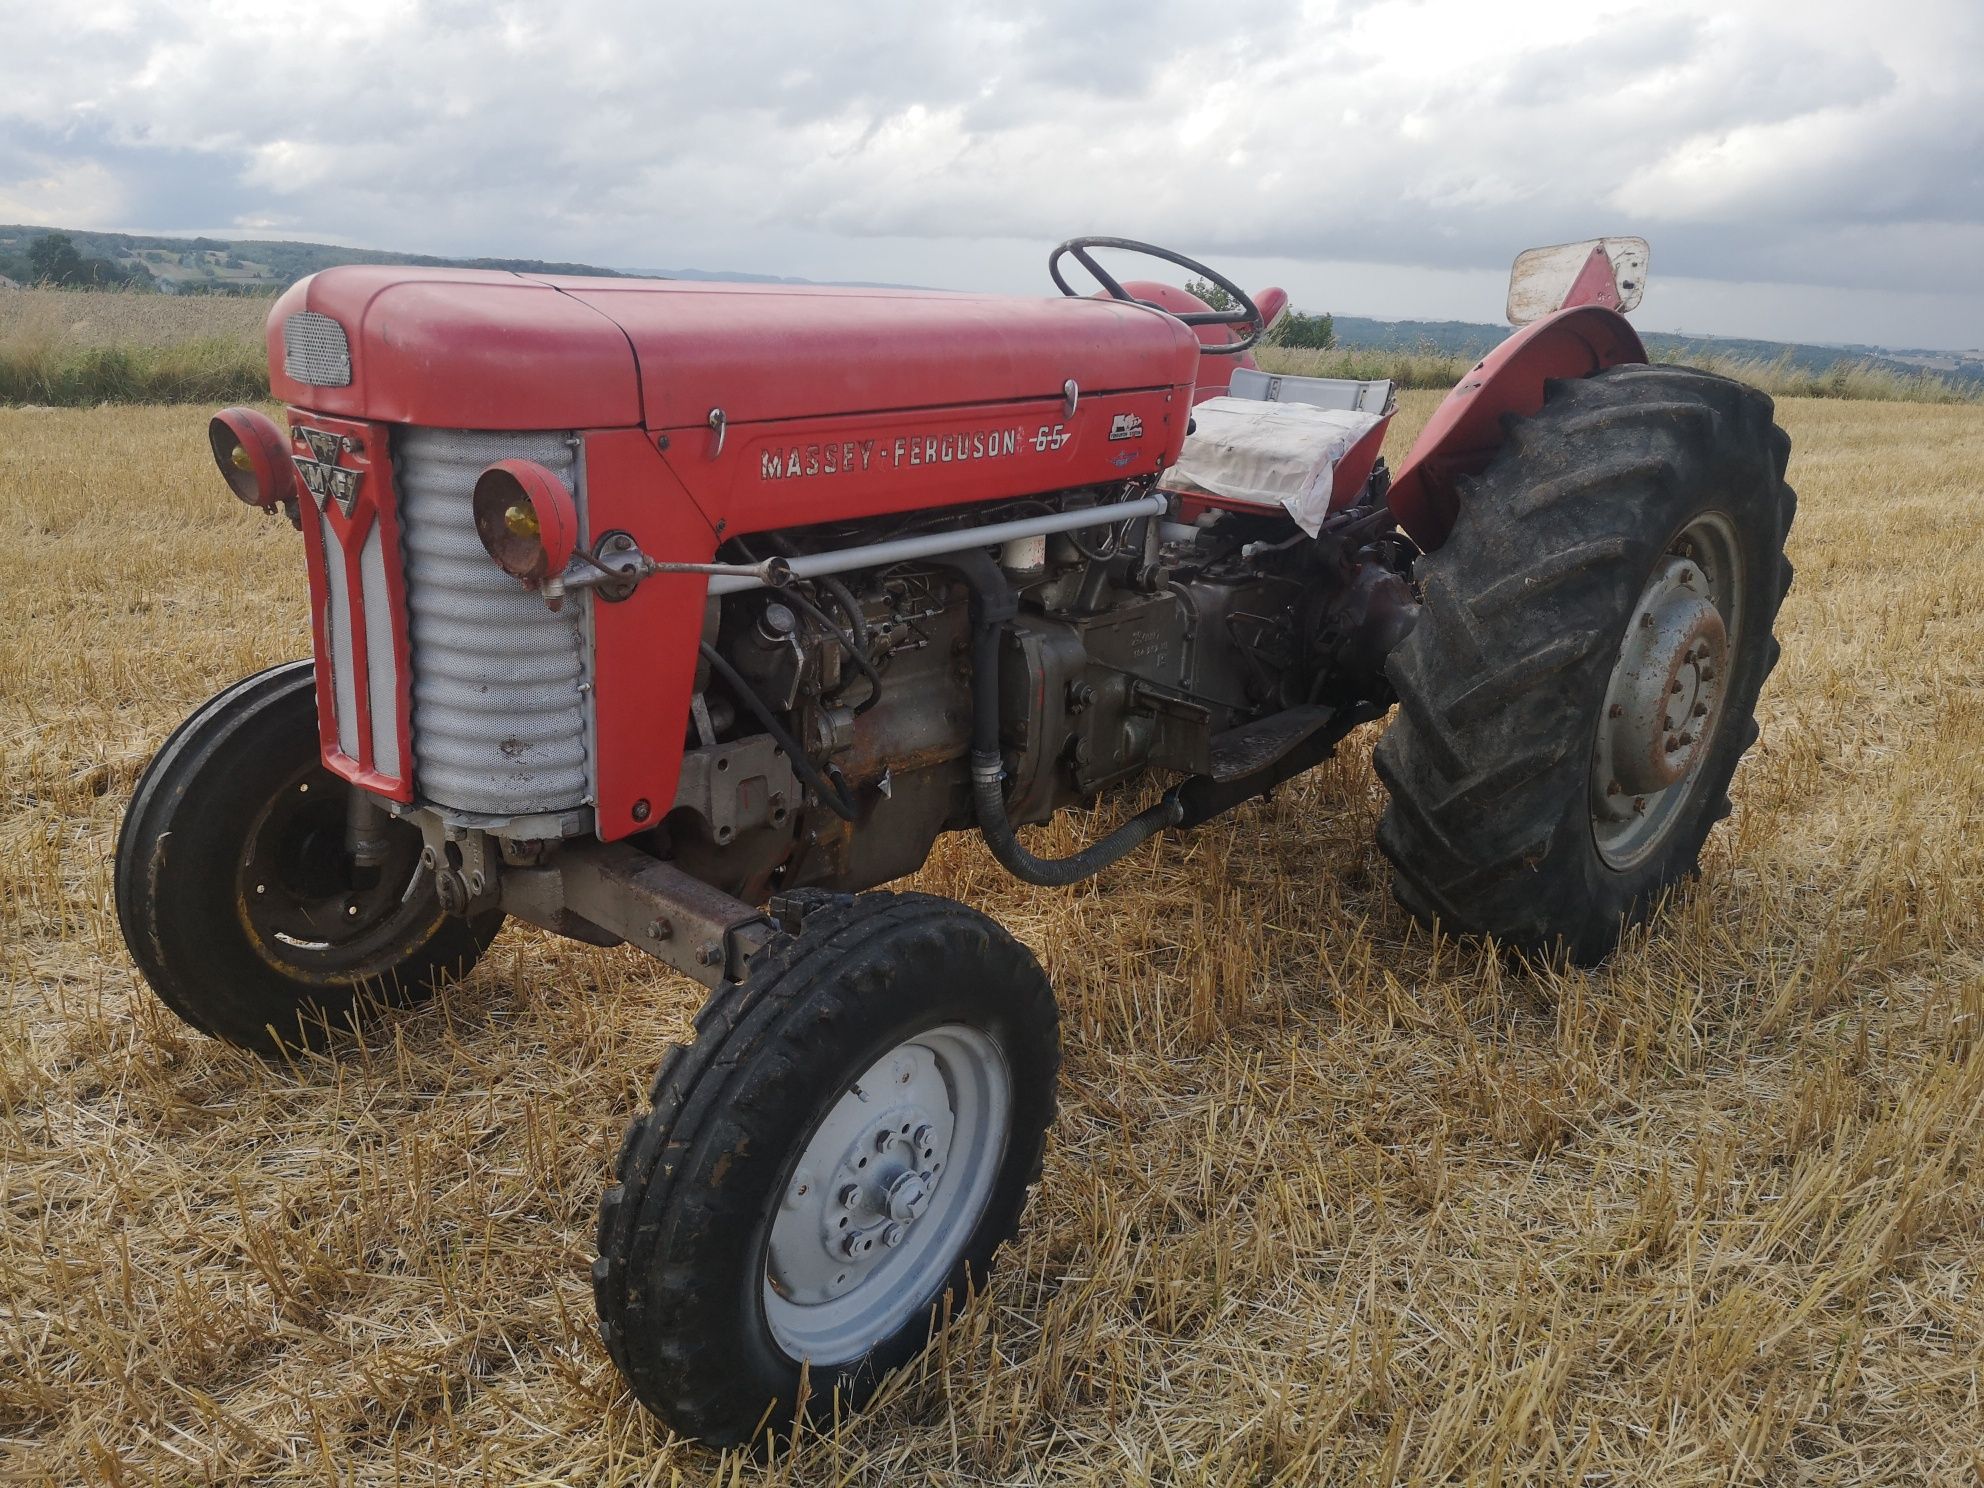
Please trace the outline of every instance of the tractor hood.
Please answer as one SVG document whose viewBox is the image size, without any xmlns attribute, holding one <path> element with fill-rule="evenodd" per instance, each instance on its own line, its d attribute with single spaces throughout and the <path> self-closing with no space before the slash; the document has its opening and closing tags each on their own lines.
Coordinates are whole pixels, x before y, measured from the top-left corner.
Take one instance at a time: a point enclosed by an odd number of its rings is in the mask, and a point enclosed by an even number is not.
<svg viewBox="0 0 1984 1488">
<path fill-rule="evenodd" d="M 270 312 L 268 335 L 273 395 L 284 402 L 356 418 L 467 429 L 605 428 L 640 425 L 659 430 L 706 426 L 715 409 L 731 424 L 1065 396 L 1069 382 L 1083 395 L 1192 384 L 1200 347 L 1194 332 L 1159 311 L 1109 300 L 987 296 L 923 291 L 542 276 L 462 270 L 349 266 L 324 271 L 294 285 Z"/>
</svg>

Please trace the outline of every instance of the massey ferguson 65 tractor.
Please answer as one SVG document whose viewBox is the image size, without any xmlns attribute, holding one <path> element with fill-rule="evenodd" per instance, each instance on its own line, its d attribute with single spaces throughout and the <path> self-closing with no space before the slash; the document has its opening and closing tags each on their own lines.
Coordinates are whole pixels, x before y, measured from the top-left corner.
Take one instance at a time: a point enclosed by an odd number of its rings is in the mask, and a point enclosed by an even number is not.
<svg viewBox="0 0 1984 1488">
<path fill-rule="evenodd" d="M 315 655 L 236 682 L 188 718 L 143 774 L 117 846 L 115 890 L 123 937 L 149 984 L 189 1024 L 255 1050 L 310 1043 L 469 969 L 510 916 L 596 945 L 631 944 L 710 988 L 692 1044 L 671 1051 L 625 1137 L 600 1214 L 594 1280 L 604 1342 L 639 1400 L 685 1434 L 732 1443 L 804 1408 L 859 1402 L 985 1274 L 1040 1172 L 1060 1061 L 1054 993 L 1029 950 L 969 906 L 873 887 L 917 870 L 940 832 L 971 831 L 1023 881 L 1067 886 L 1109 868 L 1134 893 L 1139 844 L 1225 813 L 1319 763 L 1351 729 L 1398 709 L 1375 753 L 1390 800 L 1378 835 L 1404 906 L 1425 923 L 1535 954 L 1595 961 L 1693 869 L 1746 747 L 1787 584 L 1788 445 L 1763 394 L 1701 371 L 1650 364 L 1625 318 L 1644 282 L 1645 244 L 1620 238 L 1524 255 L 1510 305 L 1522 328 L 1464 377 L 1394 473 L 1376 455 L 1394 406 L 1389 385 L 1263 374 L 1245 353 L 1287 302 L 1148 244 L 1087 237 L 1055 250 L 1049 298 L 346 267 L 292 287 L 268 318 L 271 378 L 287 422 L 231 408 L 209 427 L 219 471 L 238 497 L 301 528 Z M 1119 788 L 1150 804 L 1077 854 L 1039 857 L 1022 829 Z M 1223 289 L 1230 306 L 1109 273 L 1096 250 L 1140 250 Z M 1102 289 L 1079 294 L 1062 272 L 1071 257 Z"/>
</svg>

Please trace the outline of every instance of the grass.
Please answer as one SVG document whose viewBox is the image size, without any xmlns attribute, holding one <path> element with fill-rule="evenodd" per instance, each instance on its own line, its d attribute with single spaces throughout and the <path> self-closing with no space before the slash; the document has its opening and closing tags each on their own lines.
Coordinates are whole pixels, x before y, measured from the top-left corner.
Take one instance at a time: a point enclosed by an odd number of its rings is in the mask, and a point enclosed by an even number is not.
<svg viewBox="0 0 1984 1488">
<path fill-rule="evenodd" d="M 225 403 L 267 398 L 268 390 L 263 324 L 269 300 L 40 289 L 0 292 L 0 404 L 86 407 L 104 403 Z M 1797 367 L 1788 358 L 1765 361 L 1690 351 L 1658 358 L 1695 365 L 1749 382 L 1777 396 L 1939 403 L 1984 402 L 1984 394 L 1928 373 L 1904 374 L 1868 361 L 1840 361 L 1823 373 Z M 1256 357 L 1268 371 L 1316 376 L 1391 380 L 1404 390 L 1445 390 L 1456 385 L 1473 364 L 1469 359 L 1431 350 L 1401 351 L 1343 346 L 1322 351 L 1266 347 Z"/>
<path fill-rule="evenodd" d="M 109 862 L 120 812 L 148 755 L 191 706 L 240 674 L 307 651 L 299 540 L 222 491 L 190 410 L 0 411 L 0 1481 L 124 1483 L 1241 1484 L 1520 1482 L 1617 1485 L 1975 1483 L 1984 1468 L 1984 1192 L 1978 1165 L 1984 1106 L 1984 594 L 1984 409 L 1813 401 L 1783 404 L 1803 506 L 1762 734 L 1694 887 L 1602 970 L 1526 976 L 1463 943 L 1429 941 L 1393 906 L 1371 837 L 1382 802 L 1363 735 L 1314 774 L 1196 834 L 1151 845 L 1091 885 L 1051 893 L 1014 885 L 970 838 L 946 839 L 917 882 L 995 913 L 1039 953 L 1061 991 L 1068 1064 L 1043 1186 L 989 1293 L 868 1414 L 753 1465 L 673 1441 L 628 1400 L 594 1335 L 587 1270 L 595 1205 L 621 1130 L 669 1040 L 686 1038 L 700 990 L 630 952 L 589 950 L 513 926 L 467 983 L 339 1056 L 276 1069 L 183 1029 L 135 979 L 110 914 Z M 1077 819 L 1046 831 L 1057 851 L 1107 823 Z M 1437 400 L 1407 395 L 1399 444 Z"/>
<path fill-rule="evenodd" d="M 261 332 L 270 302 L 262 299 L 57 290 L 44 288 L 0 291 L 0 405 L 89 406 L 104 403 L 229 403 L 268 397 L 266 351 Z"/>
</svg>

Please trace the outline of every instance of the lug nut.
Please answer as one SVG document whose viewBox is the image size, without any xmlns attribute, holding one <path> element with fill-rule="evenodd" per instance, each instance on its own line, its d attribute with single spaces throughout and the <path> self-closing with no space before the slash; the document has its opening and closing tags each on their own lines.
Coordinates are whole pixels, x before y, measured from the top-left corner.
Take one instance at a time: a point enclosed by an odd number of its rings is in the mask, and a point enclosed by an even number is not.
<svg viewBox="0 0 1984 1488">
<path fill-rule="evenodd" d="M 907 1236 L 907 1227 L 899 1223 L 890 1223 L 883 1232 L 883 1241 L 885 1245 L 892 1248 L 899 1246 Z"/>
<path fill-rule="evenodd" d="M 1636 813 L 1644 813 L 1647 806 L 1647 800 L 1643 795 L 1635 798 L 1633 808 Z"/>
<path fill-rule="evenodd" d="M 853 1184 L 847 1184 L 842 1190 L 839 1196 L 839 1201 L 842 1206 L 851 1209 L 860 1207 L 862 1196 L 860 1186 Z"/>
<path fill-rule="evenodd" d="M 1692 709 L 1692 716 L 1698 718 L 1705 717 L 1709 711 L 1708 706 L 1705 702 L 1697 702 Z"/>
</svg>

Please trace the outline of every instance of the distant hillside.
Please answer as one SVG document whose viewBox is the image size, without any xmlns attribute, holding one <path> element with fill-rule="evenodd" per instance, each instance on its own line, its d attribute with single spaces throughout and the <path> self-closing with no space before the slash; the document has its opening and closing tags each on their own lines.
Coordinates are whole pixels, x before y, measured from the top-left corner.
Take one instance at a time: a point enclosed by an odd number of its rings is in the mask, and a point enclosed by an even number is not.
<svg viewBox="0 0 1984 1488">
<path fill-rule="evenodd" d="M 1822 374 L 1842 362 L 1866 362 L 1880 370 L 1907 376 L 1927 371 L 1957 383 L 1984 388 L 1984 354 L 1902 351 L 1870 346 L 1828 346 L 1724 337 L 1642 332 L 1649 353 L 1657 358 L 1714 357 L 1769 363 L 1781 362 L 1798 371 Z M 1511 332 L 1505 325 L 1451 321 L 1383 320 L 1340 314 L 1334 316 L 1337 344 L 1342 347 L 1411 352 L 1430 351 L 1473 359 L 1483 356 Z"/>
<path fill-rule="evenodd" d="M 802 285 L 817 282 L 793 277 L 698 269 L 624 270 L 579 263 L 518 258 L 451 258 L 285 240 L 189 238 L 0 224 L 0 271 L 24 282 L 31 277 L 22 266 L 30 244 L 50 232 L 64 232 L 85 257 L 109 260 L 121 268 L 142 270 L 161 293 L 271 294 L 312 273 L 343 264 L 399 264 L 432 267 L 454 267 L 533 273 Z M 834 281 L 847 287 L 870 288 L 902 287 L 860 281 Z"/>
<path fill-rule="evenodd" d="M 23 259 L 30 244 L 54 230 L 66 233 L 86 257 L 107 259 L 123 267 L 143 268 L 157 289 L 170 293 L 274 293 L 307 275 L 332 266 L 363 263 L 476 268 L 522 272 L 626 277 L 619 271 L 585 264 L 515 258 L 449 258 L 353 248 L 303 241 L 164 237 L 22 225 L 0 225 L 0 260 Z"/>
</svg>

